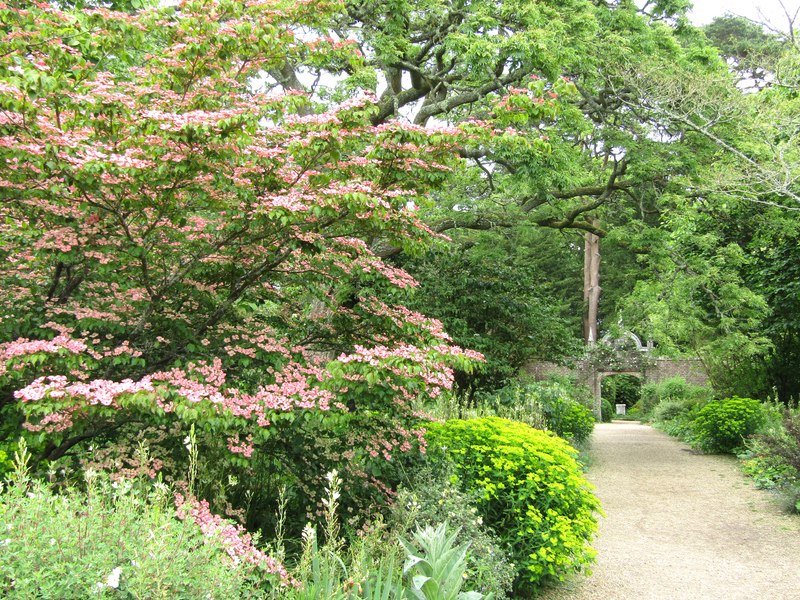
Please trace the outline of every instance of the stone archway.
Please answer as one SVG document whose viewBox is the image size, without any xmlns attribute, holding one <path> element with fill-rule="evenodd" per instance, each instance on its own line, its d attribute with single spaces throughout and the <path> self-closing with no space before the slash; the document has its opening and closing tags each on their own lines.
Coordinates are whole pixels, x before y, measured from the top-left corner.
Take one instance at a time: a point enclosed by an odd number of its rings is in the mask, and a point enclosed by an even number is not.
<svg viewBox="0 0 800 600">
<path fill-rule="evenodd" d="M 595 372 L 596 382 L 593 386 L 595 416 L 599 415 L 602 420 L 602 383 L 604 379 L 611 376 L 626 375 L 635 377 L 640 380 L 640 384 L 644 384 L 646 381 L 645 373 L 640 370 L 615 370 L 605 371 L 599 370 Z"/>
<path fill-rule="evenodd" d="M 526 365 L 522 371 L 536 380 L 544 380 L 551 374 L 574 377 L 577 382 L 590 388 L 594 398 L 594 410 L 597 420 L 601 420 L 602 391 L 601 386 L 602 379 L 611 375 L 626 374 L 638 377 L 642 383 L 657 383 L 673 377 L 681 377 L 688 383 L 699 385 L 706 385 L 709 379 L 700 359 L 653 357 L 651 344 L 643 345 L 640 339 L 633 333 L 627 332 L 618 338 L 605 337 L 589 351 L 589 357 L 572 360 L 568 366 L 544 361 L 535 361 Z"/>
</svg>

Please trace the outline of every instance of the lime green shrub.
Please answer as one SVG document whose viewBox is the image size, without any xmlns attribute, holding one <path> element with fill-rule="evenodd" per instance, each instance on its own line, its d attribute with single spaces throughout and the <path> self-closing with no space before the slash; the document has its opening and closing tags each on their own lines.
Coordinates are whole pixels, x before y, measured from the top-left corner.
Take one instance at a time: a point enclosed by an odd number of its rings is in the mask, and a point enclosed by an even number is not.
<svg viewBox="0 0 800 600">
<path fill-rule="evenodd" d="M 731 453 L 735 449 L 742 446 L 747 436 L 754 434 L 763 420 L 764 416 L 760 401 L 748 398 L 733 397 L 725 399 L 713 401 L 699 409 L 692 423 L 695 444 L 707 452 Z"/>
<path fill-rule="evenodd" d="M 547 581 L 562 580 L 566 573 L 578 570 L 594 561 L 595 552 L 588 546 L 597 528 L 596 514 L 600 511 L 600 506 L 575 459 L 575 451 L 566 442 L 550 433 L 534 429 L 524 424 L 495 417 L 466 420 L 456 420 L 431 424 L 426 437 L 434 451 L 443 451 L 454 464 L 459 483 L 465 490 L 478 492 L 477 505 L 485 522 L 499 535 L 517 566 L 516 597 L 531 597 Z"/>
</svg>

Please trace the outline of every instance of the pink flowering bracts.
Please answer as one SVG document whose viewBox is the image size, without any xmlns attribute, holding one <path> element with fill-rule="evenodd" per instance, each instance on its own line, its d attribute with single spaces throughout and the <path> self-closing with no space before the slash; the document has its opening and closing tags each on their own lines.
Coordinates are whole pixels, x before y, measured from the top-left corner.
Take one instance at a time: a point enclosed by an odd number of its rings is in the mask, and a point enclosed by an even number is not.
<svg viewBox="0 0 800 600">
<path fill-rule="evenodd" d="M 131 433 L 151 427 L 182 431 L 196 424 L 204 451 L 245 477 L 262 458 L 285 474 L 307 473 L 306 486 L 332 466 L 351 465 L 350 475 L 388 495 L 382 464 L 424 448 L 416 405 L 450 388 L 453 368 L 467 368 L 479 357 L 451 346 L 441 324 L 402 307 L 402 298 L 418 285 L 408 273 L 381 258 L 380 247 L 421 248 L 435 236 L 418 212 L 461 162 L 457 151 L 493 133 L 493 126 L 474 122 L 462 127 L 423 127 L 396 121 L 373 124 L 378 109 L 375 94 L 359 87 L 323 96 L 279 76 L 288 63 L 303 64 L 336 80 L 365 66 L 357 46 L 335 32 L 341 2 L 186 0 L 175 6 L 158 6 L 129 14 L 102 9 L 67 11 L 49 2 L 0 3 L 0 162 L 0 307 L 0 384 L 26 415 L 26 428 L 40 439 L 42 458 L 55 462 L 95 443 L 130 448 Z M 160 440 L 153 457 L 178 472 L 185 456 L 179 440 Z"/>
<path fill-rule="evenodd" d="M 291 578 L 283 565 L 254 546 L 252 537 L 243 527 L 230 522 L 211 512 L 208 501 L 185 498 L 181 493 L 175 493 L 175 504 L 178 510 L 178 516 L 183 519 L 189 519 L 197 525 L 206 537 L 218 539 L 222 544 L 229 558 L 234 565 L 238 565 L 244 562 L 262 568 L 268 573 L 276 575 L 282 584 L 296 586 L 300 584 Z"/>
</svg>

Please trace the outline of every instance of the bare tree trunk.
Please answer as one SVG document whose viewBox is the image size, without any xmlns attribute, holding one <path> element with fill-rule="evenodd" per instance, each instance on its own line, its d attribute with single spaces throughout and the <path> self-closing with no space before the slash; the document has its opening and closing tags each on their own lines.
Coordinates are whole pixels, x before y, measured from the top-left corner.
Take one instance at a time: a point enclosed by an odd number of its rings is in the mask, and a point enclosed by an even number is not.
<svg viewBox="0 0 800 600">
<path fill-rule="evenodd" d="M 588 231 L 585 235 L 584 276 L 584 335 L 585 343 L 590 346 L 597 342 L 598 332 L 598 308 L 601 289 L 600 284 L 600 237 Z M 597 220 L 592 220 L 593 224 L 597 225 Z"/>
</svg>

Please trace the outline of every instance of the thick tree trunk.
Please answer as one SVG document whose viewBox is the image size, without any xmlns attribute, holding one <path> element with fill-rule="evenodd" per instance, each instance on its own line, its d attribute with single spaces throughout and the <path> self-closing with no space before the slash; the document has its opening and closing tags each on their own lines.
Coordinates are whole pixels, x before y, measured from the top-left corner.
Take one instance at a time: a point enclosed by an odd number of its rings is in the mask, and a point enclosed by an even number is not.
<svg viewBox="0 0 800 600">
<path fill-rule="evenodd" d="M 584 339 L 586 344 L 590 346 L 597 342 L 598 330 L 598 308 L 601 289 L 600 284 L 600 237 L 588 231 L 585 235 L 584 276 Z M 592 223 L 597 224 L 596 220 Z"/>
</svg>

